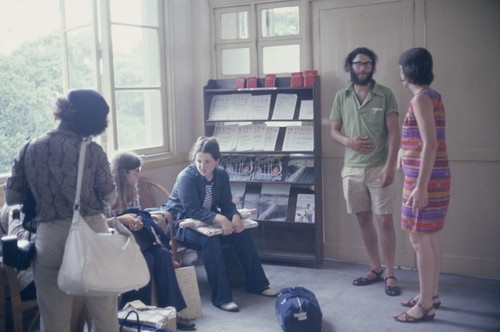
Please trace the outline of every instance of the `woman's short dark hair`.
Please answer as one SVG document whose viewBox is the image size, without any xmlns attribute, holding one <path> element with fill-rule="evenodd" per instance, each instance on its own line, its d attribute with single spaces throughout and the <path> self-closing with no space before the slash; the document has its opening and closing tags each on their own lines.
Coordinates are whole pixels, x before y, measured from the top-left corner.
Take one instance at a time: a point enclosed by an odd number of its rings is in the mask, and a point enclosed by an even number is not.
<svg viewBox="0 0 500 332">
<path fill-rule="evenodd" d="M 220 160 L 221 156 L 218 143 L 215 137 L 204 137 L 202 136 L 197 139 L 190 153 L 189 158 L 192 161 L 194 161 L 196 157 L 196 154 L 201 152 L 204 153 L 210 153 L 214 160 Z"/>
<path fill-rule="evenodd" d="M 101 134 L 107 127 L 108 123 L 107 116 L 109 112 L 109 106 L 101 94 L 94 90 L 88 89 L 77 89 L 69 92 L 67 96 L 59 97 L 56 102 L 54 114 L 55 118 L 60 120 L 63 125 L 70 130 L 83 137 L 93 136 Z"/>
<path fill-rule="evenodd" d="M 406 80 L 410 83 L 418 85 L 430 85 L 434 79 L 433 70 L 433 61 L 432 56 L 428 50 L 424 48 L 412 48 L 400 54 L 399 63 L 402 69 L 402 72 Z"/>
<path fill-rule="evenodd" d="M 375 71 L 378 58 L 376 54 L 371 50 L 365 47 L 359 47 L 350 52 L 347 56 L 345 60 L 344 69 L 347 72 L 349 72 L 352 66 L 353 61 L 356 56 L 360 54 L 362 54 L 369 57 L 370 58 L 372 63 L 373 71 Z"/>
</svg>

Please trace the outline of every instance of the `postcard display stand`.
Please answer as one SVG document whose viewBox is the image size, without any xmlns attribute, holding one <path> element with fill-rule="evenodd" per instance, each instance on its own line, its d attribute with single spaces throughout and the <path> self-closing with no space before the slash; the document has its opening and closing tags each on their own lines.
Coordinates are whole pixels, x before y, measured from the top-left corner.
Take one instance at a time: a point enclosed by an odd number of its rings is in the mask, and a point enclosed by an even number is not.
<svg viewBox="0 0 500 332">
<path fill-rule="evenodd" d="M 290 87 L 290 78 L 276 78 L 275 87 L 265 87 L 264 79 L 257 79 L 257 88 L 236 88 L 236 79 L 209 80 L 204 90 L 205 135 L 217 137 L 222 152 L 221 165 L 229 173 L 233 198 L 238 208 L 257 209 L 251 218 L 259 222 L 259 227 L 250 230 L 262 260 L 318 267 L 323 261 L 323 243 L 321 132 L 320 81 L 319 75 L 310 87 Z"/>
</svg>

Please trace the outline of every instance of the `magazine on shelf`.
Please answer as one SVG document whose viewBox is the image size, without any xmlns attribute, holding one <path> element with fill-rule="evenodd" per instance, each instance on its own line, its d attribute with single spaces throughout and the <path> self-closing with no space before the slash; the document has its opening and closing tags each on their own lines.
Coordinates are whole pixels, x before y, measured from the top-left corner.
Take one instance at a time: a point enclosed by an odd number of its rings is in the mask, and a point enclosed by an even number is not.
<svg viewBox="0 0 500 332">
<path fill-rule="evenodd" d="M 314 220 L 315 214 L 314 215 L 315 208 L 315 195 L 313 194 L 298 193 L 297 198 L 297 202 L 295 212 L 295 222 L 313 223 L 316 221 Z"/>
<path fill-rule="evenodd" d="M 314 158 L 311 156 L 296 156 L 292 155 L 289 159 L 286 167 L 285 176 L 285 182 L 298 183 L 314 184 Z"/>
<path fill-rule="evenodd" d="M 246 192 L 244 197 L 244 201 L 243 208 L 251 210 L 255 210 L 253 218 L 254 217 L 256 217 L 259 202 L 260 198 L 260 193 L 258 192 Z"/>
<path fill-rule="evenodd" d="M 271 95 L 252 95 L 248 100 L 248 105 L 246 106 L 247 114 L 247 120 L 268 120 L 269 116 L 271 100 Z"/>
<path fill-rule="evenodd" d="M 291 126 L 286 128 L 285 136 L 283 144 L 282 151 L 314 151 L 314 130 L 312 125 L 307 124 L 300 126 Z"/>
<path fill-rule="evenodd" d="M 233 155 L 228 156 L 224 156 L 222 162 L 222 166 L 228 174 L 231 181 L 251 181 L 254 168 L 254 164 L 253 157 L 245 156 Z"/>
<path fill-rule="evenodd" d="M 313 120 L 314 116 L 313 111 L 313 100 L 302 100 L 300 104 L 299 119 L 300 120 Z"/>
<path fill-rule="evenodd" d="M 245 183 L 235 182 L 231 182 L 230 184 L 232 196 L 232 201 L 236 206 L 237 210 L 243 208 L 246 185 Z"/>
<path fill-rule="evenodd" d="M 263 150 L 266 151 L 275 151 L 275 149 L 279 132 L 279 127 L 266 126 L 265 136 L 264 141 L 264 145 Z"/>
<path fill-rule="evenodd" d="M 279 156 L 274 156 L 268 157 L 262 156 L 255 158 L 254 166 L 255 166 L 253 177 L 253 181 L 262 181 L 266 182 L 270 181 L 273 182 L 278 181 L 282 181 L 284 176 L 284 166 L 283 157 Z"/>
<path fill-rule="evenodd" d="M 292 120 L 294 116 L 296 106 L 297 98 L 297 94 L 288 94 L 280 93 L 277 94 L 272 117 L 273 120 Z"/>
<path fill-rule="evenodd" d="M 221 123 L 217 123 L 215 127 L 213 135 L 217 140 L 219 144 L 220 151 L 226 152 L 233 151 L 236 147 L 237 138 L 239 127 L 237 124 L 233 125 L 225 125 Z"/>
<path fill-rule="evenodd" d="M 290 193 L 290 185 L 285 184 L 263 183 L 261 191 L 261 195 L 258 208 L 258 220 L 282 221 L 286 221 L 287 214 L 288 208 L 288 201 Z"/>
<path fill-rule="evenodd" d="M 252 125 L 243 125 L 239 127 L 237 135 L 235 152 L 236 151 L 249 151 L 253 150 L 254 146 L 253 139 L 253 134 L 254 126 Z"/>
<path fill-rule="evenodd" d="M 247 120 L 248 112 L 249 101 L 252 95 L 248 94 L 231 94 L 230 97 L 229 104 L 227 107 L 227 112 L 226 120 Z"/>
<path fill-rule="evenodd" d="M 230 107 L 231 101 L 231 95 L 223 94 L 219 94 L 221 95 L 216 95 L 212 97 L 211 103 L 208 120 L 216 121 L 221 120 L 227 120 L 228 110 L 229 105 Z"/>
</svg>

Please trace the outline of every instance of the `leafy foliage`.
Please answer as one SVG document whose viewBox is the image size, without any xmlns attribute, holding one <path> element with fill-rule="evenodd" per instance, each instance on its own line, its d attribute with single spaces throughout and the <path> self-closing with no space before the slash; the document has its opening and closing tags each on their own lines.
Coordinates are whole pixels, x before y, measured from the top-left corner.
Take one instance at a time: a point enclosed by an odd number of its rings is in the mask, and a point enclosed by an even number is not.
<svg viewBox="0 0 500 332">
<path fill-rule="evenodd" d="M 0 55 L 0 112 L 2 120 L 0 124 L 0 173 L 9 173 L 12 161 L 22 145 L 29 139 L 39 136 L 56 126 L 52 114 L 52 109 L 56 96 L 62 92 L 61 55 L 61 42 L 57 33 L 34 41 L 26 43 L 9 55 Z"/>
</svg>

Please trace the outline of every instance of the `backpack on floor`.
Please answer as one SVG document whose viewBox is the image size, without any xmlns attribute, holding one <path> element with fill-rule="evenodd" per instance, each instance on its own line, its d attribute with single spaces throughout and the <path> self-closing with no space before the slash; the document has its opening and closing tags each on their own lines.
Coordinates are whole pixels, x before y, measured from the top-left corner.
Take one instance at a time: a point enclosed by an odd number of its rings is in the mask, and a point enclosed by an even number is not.
<svg viewBox="0 0 500 332">
<path fill-rule="evenodd" d="M 288 287 L 281 290 L 276 300 L 275 306 L 277 319 L 281 327 L 284 332 L 320 332 L 322 325 L 322 313 L 315 294 L 303 287 Z"/>
</svg>

